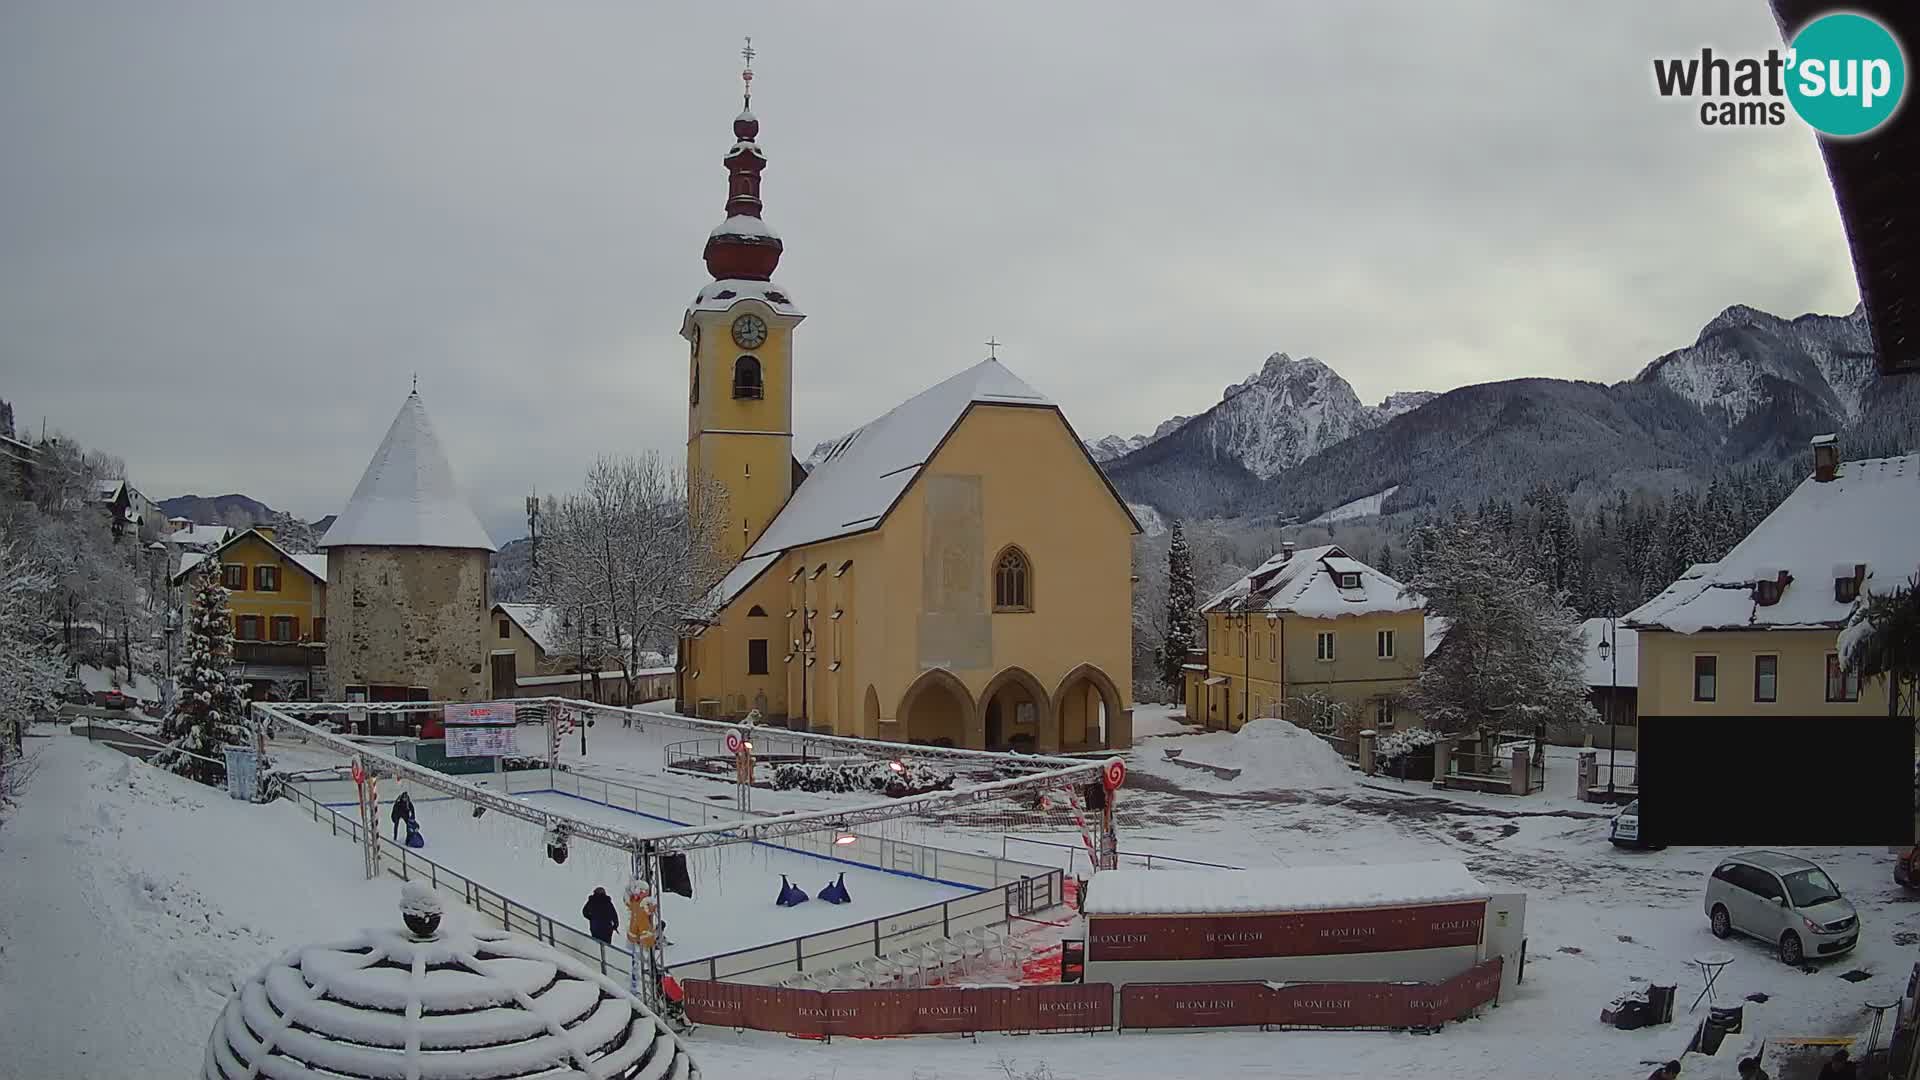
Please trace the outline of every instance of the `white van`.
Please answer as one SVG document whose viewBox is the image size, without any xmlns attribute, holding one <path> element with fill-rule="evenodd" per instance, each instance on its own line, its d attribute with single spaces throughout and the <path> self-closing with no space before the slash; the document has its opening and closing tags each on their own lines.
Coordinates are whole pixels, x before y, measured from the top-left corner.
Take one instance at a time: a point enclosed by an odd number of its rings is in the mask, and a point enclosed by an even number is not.
<svg viewBox="0 0 1920 1080">
<path fill-rule="evenodd" d="M 1737 931 L 1773 945 L 1782 961 L 1798 967 L 1809 957 L 1823 958 L 1844 953 L 1855 947 L 1859 931 L 1857 911 L 1822 869 L 1810 861 L 1771 851 L 1747 851 L 1722 860 L 1709 878 L 1704 905 L 1714 936 L 1725 939 Z"/>
</svg>

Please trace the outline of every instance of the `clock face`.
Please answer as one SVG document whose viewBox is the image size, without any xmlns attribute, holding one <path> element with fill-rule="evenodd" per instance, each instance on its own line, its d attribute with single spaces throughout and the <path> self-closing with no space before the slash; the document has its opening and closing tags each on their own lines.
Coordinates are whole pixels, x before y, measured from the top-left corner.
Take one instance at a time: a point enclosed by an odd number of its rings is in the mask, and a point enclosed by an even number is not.
<svg viewBox="0 0 1920 1080">
<path fill-rule="evenodd" d="M 750 314 L 741 316 L 732 323 L 731 331 L 734 343 L 743 349 L 753 349 L 763 345 L 767 338 L 767 325 L 758 317 Z"/>
</svg>

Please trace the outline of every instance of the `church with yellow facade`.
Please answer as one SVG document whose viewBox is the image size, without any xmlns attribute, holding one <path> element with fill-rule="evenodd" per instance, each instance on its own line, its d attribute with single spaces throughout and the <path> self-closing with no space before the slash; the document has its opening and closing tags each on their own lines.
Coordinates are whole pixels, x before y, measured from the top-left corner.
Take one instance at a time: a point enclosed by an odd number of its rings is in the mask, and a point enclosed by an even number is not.
<svg viewBox="0 0 1920 1080">
<path fill-rule="evenodd" d="M 750 99 L 733 126 L 726 219 L 707 240 L 704 262 L 712 279 L 687 308 L 681 329 L 690 352 L 687 469 L 693 509 L 703 492 L 724 492 L 726 523 L 718 532 L 730 570 L 708 599 L 709 615 L 683 632 L 677 663 L 677 706 L 682 713 L 729 720 L 756 711 L 770 724 L 872 739 L 969 748 L 1064 751 L 1127 747 L 1131 742 L 1131 547 L 1139 526 L 1056 405 L 992 357 L 968 367 L 838 440 L 809 473 L 793 455 L 794 344 L 804 313 L 773 279 L 784 246 L 762 217 L 761 173 L 766 164 Z"/>
</svg>

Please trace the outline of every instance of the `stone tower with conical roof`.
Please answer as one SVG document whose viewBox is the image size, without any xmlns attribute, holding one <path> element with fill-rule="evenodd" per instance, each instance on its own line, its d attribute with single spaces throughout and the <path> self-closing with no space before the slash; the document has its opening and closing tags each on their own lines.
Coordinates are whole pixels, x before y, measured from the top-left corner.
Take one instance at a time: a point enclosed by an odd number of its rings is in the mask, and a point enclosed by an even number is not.
<svg viewBox="0 0 1920 1080">
<path fill-rule="evenodd" d="M 489 610 L 488 571 L 494 544 L 458 491 L 453 472 L 416 390 L 409 394 L 346 506 L 319 544 L 328 554 L 328 695 L 336 701 L 364 691 L 368 700 L 485 700 L 484 631 Z"/>
</svg>

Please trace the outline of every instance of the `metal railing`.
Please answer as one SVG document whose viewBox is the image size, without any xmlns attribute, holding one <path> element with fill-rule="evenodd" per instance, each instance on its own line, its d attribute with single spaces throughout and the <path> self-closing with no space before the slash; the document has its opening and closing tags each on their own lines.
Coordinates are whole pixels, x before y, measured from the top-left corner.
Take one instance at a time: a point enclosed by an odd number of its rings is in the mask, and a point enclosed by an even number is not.
<svg viewBox="0 0 1920 1080">
<path fill-rule="evenodd" d="M 1056 868 L 855 833 L 858 843 L 842 846 L 826 834 L 797 834 L 754 842 L 848 863 L 979 890 L 975 893 L 842 927 L 669 964 L 669 972 L 679 979 L 700 978 L 771 982 L 905 949 L 977 928 L 1005 926 L 1010 915 L 1047 910 L 1063 902 L 1063 873 Z M 499 893 L 382 835 L 379 840 L 387 872 L 403 880 L 425 880 L 433 887 L 458 898 L 493 923 L 569 951 L 613 978 L 627 978 L 632 958 L 623 948 L 604 945 L 585 931 Z M 732 808 L 579 773 L 530 770 L 503 774 L 503 791 L 508 794 L 559 793 L 654 818 L 668 824 L 719 823 L 751 818 Z M 354 794 L 350 780 L 288 782 L 285 795 L 340 834 L 361 843 L 360 822 L 321 801 L 336 791 L 344 802 Z"/>
<path fill-rule="evenodd" d="M 1153 869 L 1169 866 L 1194 866 L 1212 869 L 1240 870 L 1244 867 L 1147 853 L 1122 851 L 1116 854 L 1121 864 Z M 1078 860 L 1088 856 L 1085 845 L 1032 839 L 1010 835 L 1002 835 L 1002 857 L 1006 859 L 1010 844 L 1023 844 L 1067 851 L 1067 864 L 1063 869 L 1068 873 L 1075 873 Z"/>
</svg>

